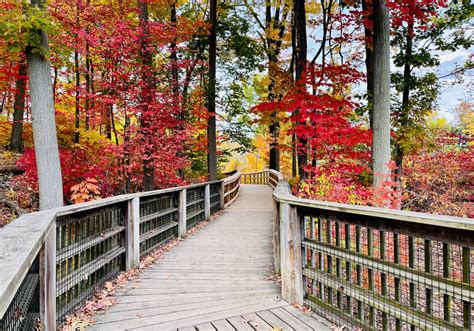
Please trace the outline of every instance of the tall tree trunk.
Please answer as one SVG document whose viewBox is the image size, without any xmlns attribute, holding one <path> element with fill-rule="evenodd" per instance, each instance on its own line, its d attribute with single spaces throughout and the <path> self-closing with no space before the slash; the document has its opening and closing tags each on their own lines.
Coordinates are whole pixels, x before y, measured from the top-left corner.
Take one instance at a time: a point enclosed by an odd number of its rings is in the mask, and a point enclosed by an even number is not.
<svg viewBox="0 0 474 331">
<path fill-rule="evenodd" d="M 33 116 L 32 122 L 34 143 L 39 184 L 40 208 L 42 210 L 63 206 L 63 192 L 61 170 L 55 120 L 55 113 L 53 99 L 53 91 L 51 79 L 51 65 L 48 57 L 49 49 L 47 34 L 42 30 L 29 31 L 37 36 L 37 40 L 41 40 L 41 44 L 35 48 L 31 47 L 26 47 L 31 104 Z M 30 6 L 44 8 L 43 0 L 32 0 Z"/>
<path fill-rule="evenodd" d="M 290 70 L 292 77 L 294 81 L 296 80 L 294 75 L 296 71 L 296 66 L 295 64 L 297 60 L 297 56 L 298 50 L 297 51 L 296 30 L 296 14 L 293 9 L 292 18 L 291 30 L 292 42 L 292 57 L 290 65 Z M 292 177 L 296 177 L 298 173 L 297 168 L 297 137 L 294 132 L 291 136 L 291 153 Z"/>
<path fill-rule="evenodd" d="M 75 96 L 75 126 L 74 143 L 78 144 L 80 139 L 80 131 L 79 133 L 80 125 L 80 82 L 79 59 L 79 54 L 77 50 L 74 53 L 75 80 L 76 87 Z M 76 25 L 79 26 L 79 0 L 76 3 Z M 76 34 L 76 43 L 78 43 L 78 37 Z"/>
<path fill-rule="evenodd" d="M 75 126 L 74 143 L 78 144 L 80 140 L 80 131 L 79 133 L 80 125 L 80 82 L 79 61 L 79 55 L 77 51 L 75 51 L 74 54 L 75 79 L 76 90 L 75 93 Z"/>
<path fill-rule="evenodd" d="M 306 23 L 305 0 L 295 0 L 294 7 L 296 22 L 296 32 L 297 50 L 296 77 L 296 81 L 299 81 L 302 77 L 303 72 L 306 68 L 307 54 L 307 46 Z M 300 148 L 298 151 L 298 174 L 303 181 L 306 177 L 306 173 L 304 169 L 307 164 L 308 160 L 307 151 L 307 142 L 305 138 L 300 138 L 298 144 Z M 306 88 L 304 84 L 302 88 Z"/>
<path fill-rule="evenodd" d="M 23 122 L 25 106 L 25 95 L 27 79 L 27 65 L 26 60 L 22 54 L 21 58 L 22 57 L 19 64 L 18 75 L 16 82 L 15 96 L 14 105 L 13 122 L 10 142 L 9 149 L 17 153 L 23 153 Z"/>
<path fill-rule="evenodd" d="M 217 179 L 217 145 L 216 122 L 216 118 L 215 114 L 216 110 L 216 63 L 217 59 L 216 40 L 217 10 L 217 0 L 210 0 L 210 22 L 211 26 L 209 38 L 209 70 L 208 95 L 208 113 L 209 113 L 207 133 L 208 137 L 208 166 L 209 180 L 213 180 Z"/>
<path fill-rule="evenodd" d="M 141 104 L 142 112 L 140 118 L 142 134 L 144 135 L 144 139 L 147 141 L 153 133 L 150 130 L 152 122 L 149 106 L 153 101 L 152 92 L 154 88 L 154 80 L 153 75 L 150 75 L 149 70 L 143 70 L 142 78 L 145 84 L 145 91 L 142 91 L 141 100 Z M 150 49 L 149 36 L 149 29 L 148 25 L 149 21 L 147 0 L 138 0 L 138 5 L 141 33 L 141 56 L 143 69 L 151 69 L 153 64 L 152 59 L 152 54 Z M 145 150 L 145 156 L 143 162 L 143 191 L 151 191 L 154 187 L 154 170 L 153 159 L 150 145 Z"/>
<path fill-rule="evenodd" d="M 403 82 L 402 103 L 401 114 L 399 114 L 399 121 L 401 127 L 407 127 L 409 120 L 409 106 L 411 75 L 411 67 L 410 63 L 413 53 L 413 41 L 414 25 L 413 20 L 410 20 L 407 29 L 406 44 L 404 64 Z M 395 147 L 395 159 L 397 170 L 396 170 L 398 175 L 401 176 L 403 172 L 403 164 L 404 152 L 401 146 L 397 143 Z"/>
<path fill-rule="evenodd" d="M 86 70 L 85 77 L 86 89 L 85 104 L 84 108 L 85 118 L 85 130 L 88 131 L 90 127 L 90 104 L 91 82 L 91 62 L 89 52 L 89 45 L 90 44 L 86 43 L 86 56 L 85 60 L 86 64 Z"/>
<path fill-rule="evenodd" d="M 179 108 L 180 110 L 178 117 L 181 121 L 185 120 L 184 106 L 180 109 L 179 94 L 179 71 L 178 67 L 177 46 L 177 34 L 176 30 L 177 26 L 176 24 L 177 22 L 176 3 L 174 0 L 171 5 L 171 12 L 170 19 L 173 29 L 175 29 L 174 33 L 176 34 L 173 38 L 172 42 L 170 46 L 171 51 L 170 54 L 171 71 L 172 81 L 173 105 L 177 111 Z M 179 178 L 184 179 L 184 169 L 178 169 Z M 182 158 L 182 153 L 179 151 L 177 157 Z M 179 130 L 184 130 L 183 125 L 180 125 Z"/>
<path fill-rule="evenodd" d="M 268 88 L 268 102 L 275 102 L 275 78 L 278 65 L 278 61 L 276 44 L 274 38 L 270 35 L 273 33 L 272 28 L 276 25 L 272 18 L 271 7 L 271 0 L 266 0 L 266 20 L 265 18 L 267 32 L 266 30 L 268 45 L 268 54 L 269 67 L 268 72 L 270 80 Z M 271 116 L 271 123 L 269 126 L 270 139 L 269 154 L 269 169 L 280 170 L 280 159 L 279 136 L 279 130 L 280 126 L 277 118 L 277 114 L 273 113 Z"/>
<path fill-rule="evenodd" d="M 373 131 L 372 150 L 373 172 L 373 183 L 374 187 L 380 187 L 386 176 L 389 172 L 388 163 L 391 159 L 390 142 L 390 38 L 390 32 L 389 11 L 385 0 L 374 0 L 373 4 L 374 26 L 373 36 L 374 52 L 374 88 Z"/>
<path fill-rule="evenodd" d="M 365 61 L 367 77 L 367 83 L 366 87 L 367 91 L 367 103 L 369 118 L 370 128 L 373 129 L 373 104 L 374 82 L 374 69 L 373 46 L 373 30 L 365 25 L 364 24 L 365 44 L 366 57 Z M 371 12 L 372 8 L 368 6 L 367 0 L 362 0 L 362 9 L 367 13 Z M 373 14 L 367 14 L 366 20 L 373 22 Z"/>
</svg>

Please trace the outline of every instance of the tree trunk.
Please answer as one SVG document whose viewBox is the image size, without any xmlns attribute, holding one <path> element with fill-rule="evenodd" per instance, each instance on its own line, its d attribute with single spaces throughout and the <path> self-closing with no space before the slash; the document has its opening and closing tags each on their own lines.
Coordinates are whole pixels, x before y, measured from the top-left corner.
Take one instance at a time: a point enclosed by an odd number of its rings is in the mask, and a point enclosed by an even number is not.
<svg viewBox="0 0 474 331">
<path fill-rule="evenodd" d="M 215 117 L 216 107 L 215 103 L 216 97 L 216 60 L 217 60 L 216 43 L 217 7 L 217 0 L 210 0 L 210 22 L 211 26 L 209 40 L 209 71 L 208 94 L 208 111 L 209 115 L 208 124 L 208 166 L 209 180 L 213 180 L 217 179 L 217 146 L 216 123 L 216 115 Z"/>
<path fill-rule="evenodd" d="M 35 48 L 31 47 L 27 47 L 26 51 L 32 112 L 32 122 L 34 143 L 39 184 L 40 206 L 40 210 L 48 209 L 63 206 L 63 192 L 61 170 L 56 130 L 54 103 L 53 102 L 53 90 L 51 81 L 50 62 L 48 58 L 49 50 L 48 39 L 46 33 L 40 30 L 30 32 L 36 34 L 41 43 Z M 31 6 L 43 8 L 43 2 L 40 0 L 31 0 Z"/>
<path fill-rule="evenodd" d="M 145 91 L 142 91 L 141 100 L 141 104 L 142 110 L 140 118 L 142 133 L 144 137 L 145 142 L 152 133 L 150 129 L 152 122 L 149 106 L 153 100 L 152 99 L 152 91 L 154 88 L 154 82 L 153 75 L 149 74 L 149 70 L 143 70 L 142 78 L 145 83 Z M 153 64 L 152 61 L 152 55 L 149 43 L 149 30 L 148 25 L 149 21 L 147 0 L 138 0 L 138 5 L 141 33 L 141 56 L 143 69 L 147 68 L 151 69 Z M 153 157 L 149 146 L 145 148 L 145 156 L 143 160 L 143 191 L 149 191 L 154 189 L 154 172 Z"/>
<path fill-rule="evenodd" d="M 80 131 L 79 133 L 80 125 L 80 82 L 79 59 L 79 54 L 77 50 L 74 53 L 75 80 L 76 87 L 75 96 L 75 126 L 74 143 L 78 144 L 80 139 Z M 79 3 L 77 0 L 76 5 L 76 25 L 79 26 Z M 76 43 L 78 43 L 77 36 L 76 34 Z"/>
<path fill-rule="evenodd" d="M 75 77 L 76 90 L 75 93 L 75 126 L 74 143 L 78 144 L 80 139 L 80 131 L 79 133 L 80 125 L 80 82 L 79 61 L 79 55 L 77 51 L 75 51 L 74 54 Z"/>
<path fill-rule="evenodd" d="M 303 73 L 306 68 L 307 54 L 307 46 L 306 23 L 305 0 L 295 0 L 294 7 L 296 23 L 296 32 L 297 50 L 296 77 L 297 82 L 301 79 Z M 307 164 L 308 159 L 307 152 L 307 143 L 306 139 L 300 137 L 298 146 L 300 147 L 298 151 L 298 174 L 303 181 L 306 177 L 306 173 L 304 168 Z M 305 86 L 303 82 L 303 89 Z"/>
<path fill-rule="evenodd" d="M 367 91 L 367 103 L 369 118 L 370 128 L 373 129 L 373 104 L 374 82 L 374 69 L 373 46 L 373 42 L 371 42 L 373 35 L 373 30 L 365 25 L 364 24 L 365 44 L 366 57 L 365 61 L 367 77 L 367 83 L 366 87 Z M 367 0 L 362 0 L 362 9 L 367 12 L 368 12 L 372 9 L 368 7 Z M 365 18 L 373 22 L 373 15 L 369 15 Z"/>
<path fill-rule="evenodd" d="M 374 97 L 373 124 L 372 154 L 373 170 L 373 183 L 374 187 L 380 187 L 389 172 L 388 163 L 391 159 L 390 142 L 390 44 L 390 30 L 389 11 L 385 0 L 374 0 L 373 4 L 374 8 L 374 29 L 373 33 L 374 55 Z"/>
<path fill-rule="evenodd" d="M 278 65 L 277 49 L 275 41 L 271 35 L 272 31 L 272 27 L 275 27 L 275 22 L 273 22 L 271 10 L 271 0 L 266 0 L 266 30 L 268 46 L 268 54 L 269 67 L 268 72 L 270 80 L 268 88 L 268 102 L 275 102 L 275 79 L 276 69 Z M 271 116 L 272 121 L 269 127 L 270 138 L 269 155 L 269 168 L 278 171 L 280 170 L 280 160 L 279 137 L 279 123 L 277 120 L 277 114 L 273 113 Z"/>
<path fill-rule="evenodd" d="M 18 76 L 16 82 L 15 98 L 14 103 L 13 123 L 10 142 L 9 149 L 17 153 L 23 153 L 23 123 L 25 104 L 25 95 L 27 80 L 27 65 L 26 60 L 23 56 L 19 63 Z"/>
<path fill-rule="evenodd" d="M 408 125 L 409 117 L 409 112 L 410 84 L 412 76 L 411 75 L 411 67 L 410 62 L 412 57 L 413 51 L 413 42 L 414 24 L 412 19 L 408 24 L 407 31 L 406 42 L 406 46 L 404 64 L 403 82 L 402 103 L 401 114 L 399 114 L 399 121 L 401 127 L 405 127 Z M 397 170 L 396 170 L 398 175 L 401 176 L 403 172 L 403 164 L 404 152 L 401 146 L 397 143 L 395 147 L 395 159 Z"/>
</svg>

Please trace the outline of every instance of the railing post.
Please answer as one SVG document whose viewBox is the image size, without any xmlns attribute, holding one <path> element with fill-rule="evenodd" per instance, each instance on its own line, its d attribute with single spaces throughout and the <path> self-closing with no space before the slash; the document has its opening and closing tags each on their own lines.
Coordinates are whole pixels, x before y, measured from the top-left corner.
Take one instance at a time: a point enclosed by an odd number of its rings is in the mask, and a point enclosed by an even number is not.
<svg viewBox="0 0 474 331">
<path fill-rule="evenodd" d="M 301 224 L 297 212 L 297 208 L 286 203 L 280 203 L 280 239 L 281 251 L 280 250 L 281 259 L 282 298 L 291 304 L 303 305 L 303 289 L 302 266 L 301 231 Z"/>
<path fill-rule="evenodd" d="M 39 272 L 40 280 L 40 319 L 44 330 L 49 331 L 53 331 L 57 330 L 56 321 L 56 226 L 54 223 L 46 237 L 40 252 L 40 268 Z"/>
<path fill-rule="evenodd" d="M 211 213 L 210 202 L 210 186 L 211 185 L 207 184 L 204 189 L 204 200 L 205 218 L 206 220 L 210 218 Z"/>
<path fill-rule="evenodd" d="M 275 273 L 279 275 L 281 274 L 281 266 L 280 249 L 281 251 L 280 244 L 280 219 L 279 202 L 274 199 L 273 200 L 273 241 L 274 265 Z"/>
<path fill-rule="evenodd" d="M 126 271 L 139 267 L 140 255 L 140 201 L 138 196 L 128 201 L 127 216 L 125 225 L 126 227 Z"/>
<path fill-rule="evenodd" d="M 224 181 L 221 182 L 220 195 L 220 208 L 223 209 L 224 209 L 225 205 L 225 185 Z"/>
<path fill-rule="evenodd" d="M 186 235 L 187 229 L 187 219 L 186 206 L 187 208 L 186 195 L 187 191 L 186 189 L 182 189 L 179 193 L 179 208 L 178 215 L 179 213 L 178 229 L 178 237 L 183 239 Z"/>
</svg>

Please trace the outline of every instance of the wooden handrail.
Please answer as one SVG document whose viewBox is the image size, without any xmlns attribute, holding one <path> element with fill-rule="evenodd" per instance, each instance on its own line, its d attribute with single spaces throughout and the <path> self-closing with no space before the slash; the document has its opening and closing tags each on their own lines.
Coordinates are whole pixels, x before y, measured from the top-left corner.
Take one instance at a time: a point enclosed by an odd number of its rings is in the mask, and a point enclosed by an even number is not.
<svg viewBox="0 0 474 331">
<path fill-rule="evenodd" d="M 291 194 L 288 183 L 280 181 L 274 192 L 274 230 L 280 233 L 275 237 L 275 269 L 281 273 L 282 285 L 282 298 L 290 303 L 304 305 L 337 324 L 364 329 L 386 329 L 412 327 L 423 329 L 472 329 L 472 308 L 474 304 L 474 277 L 472 268 L 474 248 L 474 223 L 473 219 L 319 201 L 299 198 Z"/>
<path fill-rule="evenodd" d="M 19 311 L 26 314 L 29 302 L 23 302 L 25 296 L 17 297 L 18 291 L 24 291 L 26 279 L 36 279 L 36 284 L 29 281 L 28 286 L 37 286 L 41 292 L 35 299 L 41 298 L 40 309 L 34 317 L 40 318 L 44 330 L 56 330 L 57 318 L 64 319 L 65 315 L 86 297 L 79 292 L 83 285 L 78 285 L 74 293 L 79 297 L 72 302 L 62 302 L 63 298 L 56 293 L 64 293 L 75 285 L 70 282 L 58 292 L 55 286 L 63 286 L 61 280 L 66 274 L 79 281 L 92 276 L 93 270 L 108 274 L 93 276 L 103 279 L 111 278 L 115 274 L 114 270 L 132 269 L 138 266 L 140 256 L 174 236 L 184 236 L 187 229 L 202 220 L 208 219 L 211 214 L 235 201 L 239 193 L 240 173 L 236 172 L 226 179 L 152 191 L 122 195 L 91 202 L 68 206 L 24 215 L 0 230 L 0 301 L 0 330 L 6 325 L 19 327 L 22 322 L 14 316 Z M 107 240 L 106 247 L 99 264 L 86 252 L 89 248 Z M 67 263 L 74 264 L 78 270 L 71 271 Z M 79 248 L 72 250 L 65 249 L 72 244 Z M 27 278 L 27 274 L 39 274 L 39 277 Z M 61 255 L 61 259 L 56 260 L 56 249 Z M 56 317 L 56 301 L 59 311 Z M 56 272 L 61 278 L 56 280 Z M 70 272 L 75 272 L 78 276 L 73 276 Z M 30 317 L 22 316 L 21 320 Z M 159 212 L 166 209 L 166 213 Z"/>
</svg>

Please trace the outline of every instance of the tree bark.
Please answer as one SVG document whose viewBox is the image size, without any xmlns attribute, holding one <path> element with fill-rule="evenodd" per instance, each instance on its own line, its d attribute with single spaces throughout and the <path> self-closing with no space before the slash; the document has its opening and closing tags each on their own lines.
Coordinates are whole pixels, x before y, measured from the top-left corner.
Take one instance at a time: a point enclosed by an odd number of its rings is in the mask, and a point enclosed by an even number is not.
<svg viewBox="0 0 474 331">
<path fill-rule="evenodd" d="M 14 103 L 13 123 L 9 148 L 12 151 L 18 153 L 23 153 L 23 122 L 25 106 L 25 95 L 27 80 L 27 65 L 26 60 L 23 56 L 19 63 L 18 76 L 16 82 L 15 98 Z"/>
<path fill-rule="evenodd" d="M 297 52 L 296 75 L 296 80 L 297 82 L 301 79 L 305 69 L 306 69 L 307 53 L 306 19 L 305 6 L 305 0 L 295 0 L 294 7 L 296 23 L 296 30 Z M 304 180 L 306 177 L 306 172 L 304 169 L 307 164 L 308 159 L 307 152 L 307 142 L 305 138 L 300 137 L 298 145 L 298 172 L 300 179 Z M 304 82 L 302 88 L 306 88 Z"/>
<path fill-rule="evenodd" d="M 364 24 L 365 44 L 366 57 L 365 61 L 367 77 L 367 83 L 366 87 L 367 91 L 367 103 L 369 118 L 370 128 L 373 129 L 373 104 L 374 82 L 374 69 L 373 46 L 373 30 L 365 25 Z M 372 9 L 368 7 L 367 0 L 362 0 L 362 9 L 366 12 L 368 12 Z M 365 17 L 369 20 L 373 22 L 373 16 L 374 15 L 370 14 Z"/>
<path fill-rule="evenodd" d="M 74 143 L 78 144 L 80 140 L 80 134 L 79 130 L 80 128 L 80 82 L 79 61 L 79 55 L 77 51 L 75 51 L 74 54 L 75 79 L 76 90 L 75 93 L 75 124 Z"/>
<path fill-rule="evenodd" d="M 410 63 L 413 53 L 413 41 L 414 25 L 413 20 L 409 21 L 407 29 L 406 44 L 404 64 L 403 83 L 402 99 L 402 103 L 401 114 L 399 114 L 399 121 L 401 127 L 405 127 L 408 125 L 409 117 L 409 101 L 411 89 L 410 87 L 411 77 L 412 79 L 411 71 L 412 69 Z M 397 169 L 397 173 L 400 177 L 403 172 L 403 164 L 404 152 L 402 147 L 397 143 L 395 147 L 395 161 Z"/>
<path fill-rule="evenodd" d="M 37 35 L 42 44 L 34 48 L 30 46 L 26 48 L 31 103 L 32 111 L 32 122 L 34 143 L 39 184 L 40 206 L 40 210 L 48 209 L 63 206 L 63 192 L 61 170 L 55 120 L 55 113 L 53 99 L 53 91 L 51 79 L 51 66 L 48 58 L 49 48 L 47 34 L 43 31 L 37 30 L 29 32 Z M 32 0 L 30 6 L 44 8 L 42 0 Z"/>
<path fill-rule="evenodd" d="M 208 95 L 208 111 L 209 115 L 207 132 L 208 136 L 208 166 L 209 180 L 213 180 L 217 179 L 217 151 L 216 118 L 216 107 L 215 103 L 216 97 L 216 62 L 217 58 L 216 43 L 217 8 L 217 0 L 210 0 L 210 22 L 211 26 L 209 38 L 209 70 Z"/>
<path fill-rule="evenodd" d="M 153 75 L 150 74 L 149 70 L 143 70 L 147 68 L 151 69 L 153 64 L 152 59 L 152 55 L 149 43 L 149 30 L 148 25 L 149 21 L 148 10 L 148 5 L 146 0 L 138 0 L 138 8 L 140 23 L 140 27 L 142 32 L 141 39 L 141 53 L 143 71 L 142 78 L 145 83 L 145 91 L 142 91 L 141 102 L 142 112 L 140 118 L 142 133 L 145 141 L 149 138 L 152 133 L 150 129 L 152 122 L 149 106 L 152 102 L 152 91 L 154 88 L 154 82 Z M 145 150 L 145 156 L 143 160 L 143 191 L 149 191 L 154 189 L 154 172 L 153 157 L 149 145 Z"/>
<path fill-rule="evenodd" d="M 390 172 L 388 167 L 388 163 L 391 158 L 390 143 L 390 42 L 390 32 L 389 11 L 385 0 L 374 0 L 373 4 L 374 8 L 374 29 L 373 33 L 374 55 L 374 95 L 373 124 L 372 156 L 373 168 L 373 184 L 375 188 L 380 187 L 382 183 Z"/>
</svg>

